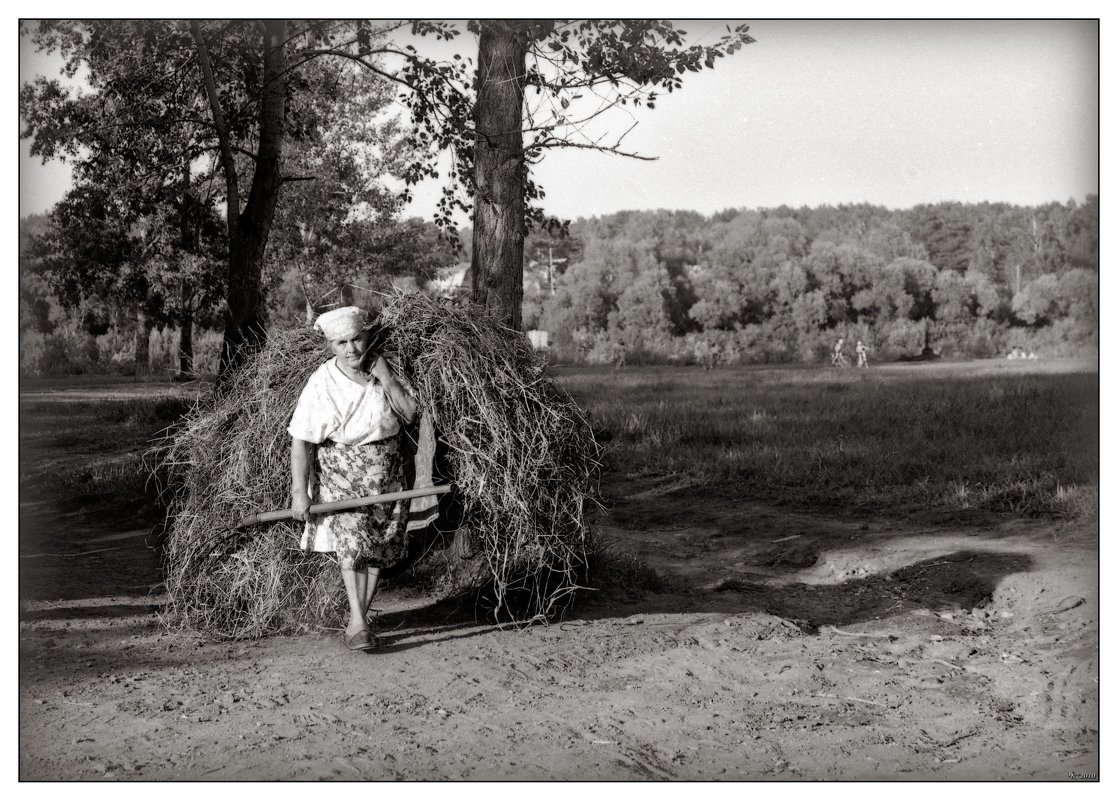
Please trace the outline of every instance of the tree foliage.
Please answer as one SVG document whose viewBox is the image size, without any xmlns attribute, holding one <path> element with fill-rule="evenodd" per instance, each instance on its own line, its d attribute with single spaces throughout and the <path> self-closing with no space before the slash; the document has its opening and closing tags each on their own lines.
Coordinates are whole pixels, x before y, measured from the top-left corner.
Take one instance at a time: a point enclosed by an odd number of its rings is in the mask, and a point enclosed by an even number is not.
<svg viewBox="0 0 1118 801">
<path fill-rule="evenodd" d="M 591 133 L 591 124 L 611 109 L 626 106 L 655 107 L 658 92 L 679 90 L 683 74 L 713 67 L 716 61 L 753 41 L 745 25 L 736 26 L 711 45 L 684 44 L 685 32 L 664 20 L 472 20 L 465 28 L 478 37 L 477 72 L 471 72 L 469 57 L 457 54 L 452 62 L 439 63 L 422 57 L 412 47 L 403 75 L 411 91 L 406 97 L 419 141 L 428 146 L 429 160 L 416 163 L 409 181 L 435 175 L 438 154 L 449 151 L 452 165 L 436 219 L 440 224 L 451 225 L 455 211 L 473 210 L 472 299 L 493 309 L 510 327 L 520 327 L 524 236 L 530 229 L 564 230 L 567 224 L 545 216 L 541 203 L 545 193 L 531 178 L 531 167 L 553 148 L 582 148 L 634 155 L 623 148 L 624 131 L 609 137 Z M 413 32 L 451 41 L 460 31 L 450 23 L 413 24 Z"/>
<path fill-rule="evenodd" d="M 356 165 L 332 157 L 327 137 L 316 123 L 333 100 L 354 107 L 354 97 L 331 92 L 331 76 L 346 76 L 345 63 L 397 87 L 411 118 L 415 155 L 381 168 L 399 171 L 408 186 L 437 175 L 440 155 L 449 151 L 452 168 L 434 222 L 452 229 L 454 212 L 473 207 L 473 299 L 491 307 L 511 326 L 519 326 L 524 234 L 531 227 L 561 232 L 564 225 L 544 217 L 540 202 L 545 194 L 531 179 L 530 168 L 549 148 L 576 147 L 622 152 L 623 131 L 608 143 L 589 135 L 586 125 L 609 109 L 627 105 L 654 107 L 658 91 L 679 90 L 683 73 L 700 71 L 752 41 L 744 25 L 730 29 L 712 45 L 686 44 L 684 32 L 661 20 L 473 20 L 464 27 L 479 38 L 476 67 L 468 52 L 439 61 L 391 38 L 407 29 L 413 37 L 451 41 L 462 32 L 454 23 L 422 21 L 376 25 L 369 21 L 47 21 L 29 32 L 38 47 L 62 53 L 69 77 L 85 69 L 93 92 L 73 98 L 58 81 L 39 80 L 21 90 L 21 112 L 36 155 L 75 159 L 92 180 L 105 180 L 112 170 L 133 180 L 167 181 L 167 174 L 208 159 L 209 176 L 221 176 L 228 242 L 228 267 L 225 279 L 225 367 L 262 339 L 266 322 L 264 261 L 276 214 L 299 214 L 279 204 L 281 186 L 297 178 L 283 164 L 299 153 L 297 143 L 318 142 L 301 153 L 305 162 L 336 181 L 302 197 L 304 223 L 317 211 L 327 216 Z M 344 230 L 334 215 L 331 224 L 286 225 L 288 254 L 326 243 L 333 258 L 343 253 Z M 363 132 L 350 128 L 341 138 L 360 138 Z M 369 119 L 367 107 L 348 119 Z"/>
<path fill-rule="evenodd" d="M 337 204 L 321 202 L 339 192 L 338 178 L 370 166 L 358 151 L 369 140 L 368 126 L 378 127 L 364 113 L 389 101 L 387 93 L 368 88 L 372 73 L 316 68 L 315 57 L 337 35 L 347 35 L 355 44 L 377 42 L 378 31 L 365 23 L 261 21 L 88 20 L 44 22 L 23 31 L 41 49 L 59 52 L 65 60 L 65 75 L 84 74 L 91 90 L 74 95 L 58 80 L 39 79 L 21 88 L 21 113 L 34 155 L 72 159 L 77 180 L 150 194 L 177 183 L 186 168 L 205 192 L 198 200 L 225 206 L 226 266 L 223 282 L 225 344 L 222 365 L 228 367 L 261 341 L 266 327 L 265 258 L 283 186 L 310 178 L 330 184 L 308 208 L 318 215 L 316 222 L 337 211 Z M 369 192 L 368 181 L 352 180 L 347 200 L 359 204 Z M 391 154 L 381 153 L 375 169 L 394 169 Z M 357 143 L 349 153 L 339 154 L 351 140 Z M 299 173 L 303 166 L 322 175 Z M 347 121 L 342 108 L 355 112 Z"/>
<path fill-rule="evenodd" d="M 575 222 L 570 232 L 584 256 L 560 273 L 553 295 L 543 300 L 538 319 L 565 353 L 616 361 L 623 352 L 630 358 L 693 359 L 772 360 L 823 358 L 839 336 L 866 341 L 878 356 L 920 356 L 925 350 L 986 355 L 1025 340 L 1052 353 L 1098 342 L 1098 273 L 1075 265 L 1098 257 L 1088 252 L 1071 257 L 1097 234 L 1096 197 L 1084 203 L 1026 208 L 1000 204 L 951 204 L 898 212 L 866 205 L 792 209 L 785 208 L 721 212 L 708 218 L 688 213 L 627 212 Z M 926 247 L 927 219 L 950 219 L 958 229 L 981 233 L 956 241 L 952 253 Z M 1017 289 L 1018 270 L 1005 270 L 1007 255 L 1015 252 L 1022 257 L 1021 289 Z M 673 304 L 682 307 L 691 327 L 673 325 Z M 684 261 L 675 279 L 669 266 L 680 255 Z M 988 232 L 997 231 L 997 259 Z"/>
</svg>

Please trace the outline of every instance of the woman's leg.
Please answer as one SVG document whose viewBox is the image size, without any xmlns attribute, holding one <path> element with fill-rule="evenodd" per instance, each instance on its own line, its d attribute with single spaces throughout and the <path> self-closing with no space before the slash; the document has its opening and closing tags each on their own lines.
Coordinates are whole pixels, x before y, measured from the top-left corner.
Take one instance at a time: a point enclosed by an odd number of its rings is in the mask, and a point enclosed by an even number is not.
<svg viewBox="0 0 1118 801">
<path fill-rule="evenodd" d="M 350 616 L 346 631 L 347 636 L 367 629 L 365 614 L 367 603 L 365 599 L 368 583 L 366 571 L 343 567 L 341 571 L 343 583 L 345 587 L 350 610 Z"/>
<path fill-rule="evenodd" d="M 366 584 L 363 598 L 364 606 L 364 617 L 367 618 L 368 612 L 372 601 L 376 594 L 379 581 L 380 567 L 366 567 Z"/>
</svg>

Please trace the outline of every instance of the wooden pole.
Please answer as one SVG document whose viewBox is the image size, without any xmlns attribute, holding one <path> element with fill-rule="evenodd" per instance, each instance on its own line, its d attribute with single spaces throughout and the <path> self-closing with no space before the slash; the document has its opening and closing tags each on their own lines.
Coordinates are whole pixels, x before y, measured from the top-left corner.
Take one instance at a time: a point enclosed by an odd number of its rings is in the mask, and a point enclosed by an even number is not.
<svg viewBox="0 0 1118 801">
<path fill-rule="evenodd" d="M 340 511 L 362 507 L 378 503 L 387 503 L 414 498 L 445 494 L 453 488 L 450 484 L 407 490 L 343 500 L 314 504 L 308 510 L 313 514 Z M 251 514 L 241 518 L 236 527 L 239 528 L 259 523 L 291 519 L 293 515 L 291 509 L 278 510 Z"/>
</svg>

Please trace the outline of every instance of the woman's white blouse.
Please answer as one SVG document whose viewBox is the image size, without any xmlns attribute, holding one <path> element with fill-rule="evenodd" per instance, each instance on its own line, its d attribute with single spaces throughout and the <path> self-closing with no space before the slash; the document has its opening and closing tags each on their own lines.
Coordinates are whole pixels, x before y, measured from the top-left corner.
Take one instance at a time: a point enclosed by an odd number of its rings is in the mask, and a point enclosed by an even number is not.
<svg viewBox="0 0 1118 801">
<path fill-rule="evenodd" d="M 389 405 L 386 391 L 376 378 L 363 385 L 347 377 L 333 358 L 317 369 L 309 378 L 300 396 L 287 431 L 292 437 L 311 443 L 320 444 L 328 439 L 344 445 L 366 444 L 394 436 L 400 431 L 400 421 Z"/>
</svg>

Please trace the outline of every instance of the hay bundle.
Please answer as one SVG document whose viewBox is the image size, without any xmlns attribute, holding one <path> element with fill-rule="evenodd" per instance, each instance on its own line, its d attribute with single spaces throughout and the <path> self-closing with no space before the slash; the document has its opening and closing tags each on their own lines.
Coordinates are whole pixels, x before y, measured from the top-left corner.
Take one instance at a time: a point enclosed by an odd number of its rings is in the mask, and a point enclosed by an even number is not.
<svg viewBox="0 0 1118 801">
<path fill-rule="evenodd" d="M 462 522 L 483 558 L 492 611 L 505 620 L 549 616 L 577 590 L 587 556 L 586 514 L 596 495 L 600 451 L 582 411 L 551 378 L 522 335 L 502 327 L 478 307 L 459 307 L 418 294 L 394 295 L 380 313 L 387 359 L 414 389 L 421 412 L 431 418 L 448 455 L 451 475 L 464 507 Z M 320 337 L 308 329 L 278 333 L 217 392 L 199 402 L 159 447 L 158 457 L 172 486 L 164 555 L 170 622 L 218 637 L 242 638 L 336 623 L 342 615 L 344 597 L 333 556 L 299 552 L 301 525 L 287 520 L 237 532 L 228 530 L 244 514 L 289 506 L 289 440 L 285 428 L 307 377 L 325 358 Z"/>
</svg>

